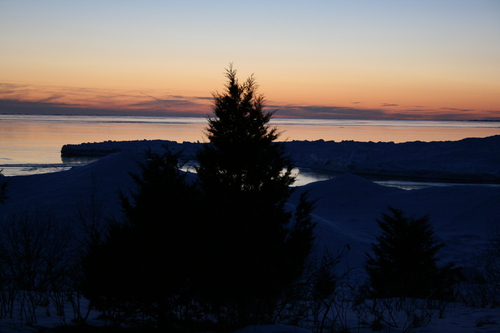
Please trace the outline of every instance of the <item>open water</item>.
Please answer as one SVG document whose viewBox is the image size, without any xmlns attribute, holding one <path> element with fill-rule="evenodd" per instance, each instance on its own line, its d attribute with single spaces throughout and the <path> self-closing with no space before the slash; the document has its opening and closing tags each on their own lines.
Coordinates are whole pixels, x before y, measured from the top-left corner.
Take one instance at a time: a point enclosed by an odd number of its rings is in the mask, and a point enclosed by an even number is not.
<svg viewBox="0 0 500 333">
<path fill-rule="evenodd" d="M 0 168 L 6 176 L 53 172 L 90 162 L 89 159 L 62 159 L 60 153 L 61 147 L 65 144 L 76 144 L 88 142 L 161 139 L 182 142 L 206 141 L 204 130 L 208 124 L 205 117 L 134 117 L 42 115 L 0 115 Z M 469 137 L 484 137 L 500 134 L 500 122 L 476 121 L 404 121 L 300 119 L 282 119 L 274 118 L 271 123 L 282 133 L 280 140 L 329 140 L 340 141 L 347 140 L 380 142 L 435 141 L 458 140 Z M 298 180 L 302 183 L 332 177 L 312 170 L 302 170 Z M 398 186 L 398 180 L 394 185 L 386 180 L 387 185 Z"/>
</svg>

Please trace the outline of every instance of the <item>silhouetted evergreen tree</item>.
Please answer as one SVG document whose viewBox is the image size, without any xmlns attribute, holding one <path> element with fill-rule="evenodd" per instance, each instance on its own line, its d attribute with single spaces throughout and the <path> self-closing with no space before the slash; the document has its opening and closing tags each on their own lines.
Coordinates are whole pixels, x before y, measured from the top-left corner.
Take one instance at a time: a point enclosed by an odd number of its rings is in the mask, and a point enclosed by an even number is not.
<svg viewBox="0 0 500 333">
<path fill-rule="evenodd" d="M 203 307 L 203 314 L 218 321 L 222 325 L 242 325 L 270 320 L 276 302 L 301 274 L 313 243 L 314 224 L 310 215 L 314 203 L 307 201 L 307 194 L 302 195 L 295 213 L 285 210 L 285 204 L 291 193 L 290 185 L 294 182 L 291 160 L 286 156 L 283 144 L 275 142 L 279 135 L 276 129 L 267 125 L 273 114 L 263 112 L 264 98 L 256 93 L 256 84 L 252 77 L 242 84 L 238 83 L 235 70 L 231 67 L 227 72 L 227 91 L 222 94 L 214 93 L 214 118 L 210 118 L 207 132 L 210 142 L 198 152 L 198 182 L 190 184 L 179 170 L 178 156 L 168 153 L 161 155 L 149 153 L 141 175 L 133 175 L 139 191 L 129 200 L 122 194 L 122 205 L 125 216 L 125 223 L 111 223 L 107 239 L 92 243 L 83 261 L 84 279 L 82 286 L 85 295 L 97 309 L 118 318 L 137 318 L 138 314 L 154 318 L 162 327 L 180 317 L 189 318 L 183 312 L 190 304 Z"/>
<path fill-rule="evenodd" d="M 244 324 L 265 321 L 273 310 L 274 302 L 289 285 L 301 274 L 305 260 L 312 246 L 314 224 L 309 217 L 312 207 L 303 196 L 295 220 L 292 213 L 285 209 L 285 202 L 289 198 L 294 178 L 291 174 L 293 165 L 291 159 L 286 155 L 283 144 L 275 142 L 279 135 L 277 129 L 268 125 L 273 113 L 264 112 L 264 97 L 257 93 L 257 86 L 253 76 L 240 84 L 231 65 L 226 72 L 227 82 L 224 93 L 214 93 L 213 117 L 208 120 L 207 136 L 210 142 L 198 152 L 199 167 L 197 171 L 204 197 L 206 222 L 204 250 L 205 266 L 207 273 L 199 283 L 201 296 L 217 311 L 222 320 Z"/>
<path fill-rule="evenodd" d="M 365 267 L 369 277 L 370 296 L 378 298 L 410 297 L 417 298 L 450 299 L 453 294 L 453 269 L 451 264 L 441 268 L 436 265 L 439 259 L 435 256 L 444 244 L 433 239 L 433 231 L 429 221 L 429 216 L 424 216 L 420 218 L 406 217 L 401 210 L 389 207 L 391 215 L 383 213 L 381 220 L 377 220 L 378 224 L 382 230 L 382 234 L 377 239 L 377 243 L 372 246 L 373 255 L 366 253 L 367 259 Z"/>
<path fill-rule="evenodd" d="M 132 175 L 139 189 L 130 200 L 122 193 L 122 205 L 126 221 L 111 223 L 108 237 L 103 243 L 92 244 L 84 260 L 84 276 L 83 291 L 94 307 L 108 314 L 113 314 L 118 320 L 137 317 L 137 313 L 157 320 L 158 325 L 164 327 L 175 319 L 181 306 L 188 297 L 196 248 L 196 227 L 192 224 L 199 220 L 196 215 L 199 195 L 195 187 L 186 181 L 186 175 L 179 170 L 178 156 L 167 152 L 162 155 L 148 152 L 146 163 L 141 165 L 142 175 Z"/>
</svg>

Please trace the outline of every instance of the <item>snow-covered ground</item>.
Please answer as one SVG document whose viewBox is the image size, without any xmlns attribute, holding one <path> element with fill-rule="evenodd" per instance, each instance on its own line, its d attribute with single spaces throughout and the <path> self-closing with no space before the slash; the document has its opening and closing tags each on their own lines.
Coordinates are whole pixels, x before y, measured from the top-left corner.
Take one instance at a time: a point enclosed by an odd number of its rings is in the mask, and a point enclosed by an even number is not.
<svg viewBox="0 0 500 333">
<path fill-rule="evenodd" d="M 378 185 L 350 172 L 338 177 L 298 187 L 289 204 L 295 204 L 299 193 L 309 189 L 311 197 L 318 199 L 314 215 L 317 222 L 317 251 L 322 251 L 326 247 L 335 253 L 347 246 L 351 249 L 341 263 L 354 269 L 354 277 L 363 278 L 362 266 L 364 255 L 379 232 L 376 220 L 390 205 L 418 217 L 429 214 L 436 236 L 447 245 L 440 253 L 441 262 L 455 261 L 460 268 L 475 269 L 487 244 L 490 232 L 495 226 L 500 228 L 500 187 L 479 185 L 432 187 L 409 191 Z M 338 171 L 363 171 L 367 173 L 389 173 L 394 169 L 399 175 L 464 178 L 494 182 L 500 181 L 500 136 L 482 139 L 469 139 L 453 142 L 393 144 L 389 143 L 327 142 L 288 142 L 287 148 L 298 166 L 315 167 Z M 127 192 L 133 189 L 133 183 L 128 172 L 139 173 L 137 162 L 142 159 L 140 153 L 147 146 L 157 149 L 166 142 L 160 141 L 137 141 L 133 142 L 110 142 L 65 148 L 73 150 L 73 155 L 84 148 L 87 155 L 106 150 L 105 156 L 92 163 L 61 172 L 27 176 L 7 177 L 9 199 L 0 206 L 0 218 L 5 218 L 13 211 L 39 207 L 49 210 L 60 219 L 69 223 L 77 236 L 81 231 L 81 225 L 76 217 L 92 196 L 102 204 L 102 216 L 115 216 L 119 215 L 118 189 Z M 448 307 L 444 319 L 435 319 L 426 327 L 420 328 L 415 332 L 500 332 L 500 309 L 467 308 L 459 303 Z M 297 328 L 280 326 L 249 327 L 239 332 L 308 332 Z M 1 319 L 0 332 L 37 331 L 32 328 L 19 326 L 14 319 Z M 168 146 L 184 150 L 184 155 L 193 157 L 198 145 L 194 143 L 180 144 L 169 142 Z M 60 325 L 61 321 L 56 316 L 48 317 L 42 312 L 37 318 L 40 326 Z M 498 323 L 475 328 L 476 322 L 481 320 Z M 390 332 L 399 332 L 393 328 Z"/>
<path fill-rule="evenodd" d="M 483 138 L 469 138 L 457 141 L 415 142 L 396 143 L 386 142 L 366 142 L 344 141 L 340 142 L 317 140 L 319 141 L 295 141 L 285 142 L 287 151 L 298 167 L 307 167 L 331 171 L 384 176 L 395 176 L 417 178 L 430 178 L 467 181 L 479 181 L 500 183 L 500 135 Z M 103 155 L 120 151 L 140 152 L 147 147 L 157 151 L 165 144 L 173 151 L 182 151 L 187 160 L 194 160 L 199 143 L 164 141 L 160 140 L 88 143 L 77 145 L 65 145 L 62 149 L 63 156 L 88 156 Z"/>
</svg>

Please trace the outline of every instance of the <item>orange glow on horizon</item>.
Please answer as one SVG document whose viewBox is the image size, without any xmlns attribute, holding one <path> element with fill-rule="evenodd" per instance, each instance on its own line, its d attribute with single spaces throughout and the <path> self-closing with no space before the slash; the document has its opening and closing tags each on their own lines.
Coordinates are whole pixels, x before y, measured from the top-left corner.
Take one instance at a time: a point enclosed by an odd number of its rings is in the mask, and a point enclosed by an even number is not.
<svg viewBox="0 0 500 333">
<path fill-rule="evenodd" d="M 63 5 L 56 1 L 41 2 L 3 1 L 0 6 L 0 37 L 3 49 L 0 53 L 0 113 L 18 112 L 69 113 L 155 114 L 197 115 L 210 113 L 210 93 L 224 90 L 224 70 L 232 62 L 242 83 L 252 72 L 270 107 L 280 109 L 280 117 L 312 117 L 384 119 L 485 119 L 500 120 L 500 45 L 498 41 L 500 1 L 416 1 L 406 2 L 358 0 L 348 1 L 293 2 L 284 6 L 278 2 L 258 1 L 251 5 L 237 2 L 233 4 L 200 2 L 195 6 L 180 1 L 173 6 L 168 2 L 117 2 L 66 1 Z M 227 29 L 244 25 L 250 29 Z"/>
<path fill-rule="evenodd" d="M 259 92 L 264 93 L 267 101 L 268 109 L 278 109 L 277 118 L 342 118 L 333 111 L 340 109 L 351 110 L 349 118 L 366 118 L 374 109 L 382 113 L 381 118 L 390 118 L 392 114 L 396 120 L 403 113 L 405 119 L 446 119 L 452 113 L 454 119 L 481 119 L 498 117 L 498 102 L 486 93 L 475 95 L 481 97 L 481 103 L 471 98 L 470 93 L 463 92 L 459 94 L 453 91 L 434 91 L 430 88 L 418 95 L 422 90 L 414 90 L 413 94 L 405 90 L 392 90 L 390 95 L 381 91 L 363 95 L 350 92 L 348 85 L 342 89 L 333 89 L 329 95 L 328 90 L 315 92 L 310 89 L 303 89 L 302 93 L 282 87 L 278 90 L 260 88 Z M 0 97 L 4 99 L 44 104 L 56 107 L 68 107 L 92 110 L 120 110 L 126 112 L 144 113 L 161 115 L 171 113 L 203 116 L 211 113 L 211 96 L 208 92 L 202 95 L 193 95 L 193 91 L 153 90 L 81 88 L 71 87 L 13 84 L 8 85 L 10 92 Z M 222 91 L 224 86 L 211 91 Z M 303 110 L 298 113 L 289 110 Z M 368 118 L 377 119 L 373 115 Z"/>
</svg>

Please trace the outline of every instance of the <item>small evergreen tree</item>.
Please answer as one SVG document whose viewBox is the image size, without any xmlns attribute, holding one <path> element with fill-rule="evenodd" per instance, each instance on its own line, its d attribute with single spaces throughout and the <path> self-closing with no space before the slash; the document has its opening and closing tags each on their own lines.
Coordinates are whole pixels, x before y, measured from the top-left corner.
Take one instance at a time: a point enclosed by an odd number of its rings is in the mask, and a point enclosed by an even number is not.
<svg viewBox="0 0 500 333">
<path fill-rule="evenodd" d="M 439 259 L 435 256 L 444 244 L 433 239 L 433 231 L 427 215 L 420 218 L 406 218 L 401 210 L 389 207 L 391 215 L 383 213 L 381 220 L 377 220 L 378 224 L 382 230 L 382 234 L 377 237 L 377 243 L 372 245 L 373 255 L 366 253 L 367 259 L 365 267 L 369 277 L 370 296 L 377 298 L 389 298 L 400 297 L 446 299 L 452 297 L 453 273 L 451 264 L 441 268 L 436 265 Z"/>
<path fill-rule="evenodd" d="M 305 260 L 312 246 L 314 225 L 309 216 L 312 206 L 308 206 L 306 197 L 302 198 L 300 208 L 294 220 L 291 213 L 285 209 L 285 202 L 289 198 L 294 178 L 291 174 L 293 165 L 291 160 L 285 153 L 283 144 L 275 142 L 279 135 L 277 129 L 268 125 L 273 113 L 264 112 L 264 96 L 257 94 L 257 84 L 252 76 L 240 85 L 235 72 L 231 65 L 226 74 L 228 81 L 224 93 L 214 93 L 214 117 L 208 120 L 207 136 L 210 142 L 198 152 L 199 167 L 197 171 L 204 197 L 206 222 L 204 250 L 206 270 L 211 272 L 200 281 L 201 296 L 222 316 L 225 308 L 224 320 L 246 324 L 269 320 L 276 300 L 289 285 L 301 274 Z"/>
<path fill-rule="evenodd" d="M 95 308 L 115 317 L 118 321 L 135 318 L 139 315 L 153 318 L 159 326 L 164 327 L 173 322 L 178 317 L 175 313 L 188 296 L 189 287 L 196 247 L 196 228 L 193 223 L 200 220 L 195 217 L 198 196 L 195 186 L 185 181 L 186 174 L 180 171 L 178 156 L 167 151 L 163 155 L 147 152 L 147 162 L 141 165 L 142 175 L 131 175 L 139 188 L 130 200 L 122 193 L 122 205 L 125 216 L 125 221 L 111 223 L 108 236 L 104 242 L 92 244 L 83 261 L 84 275 L 83 288 L 84 294 Z"/>
</svg>

